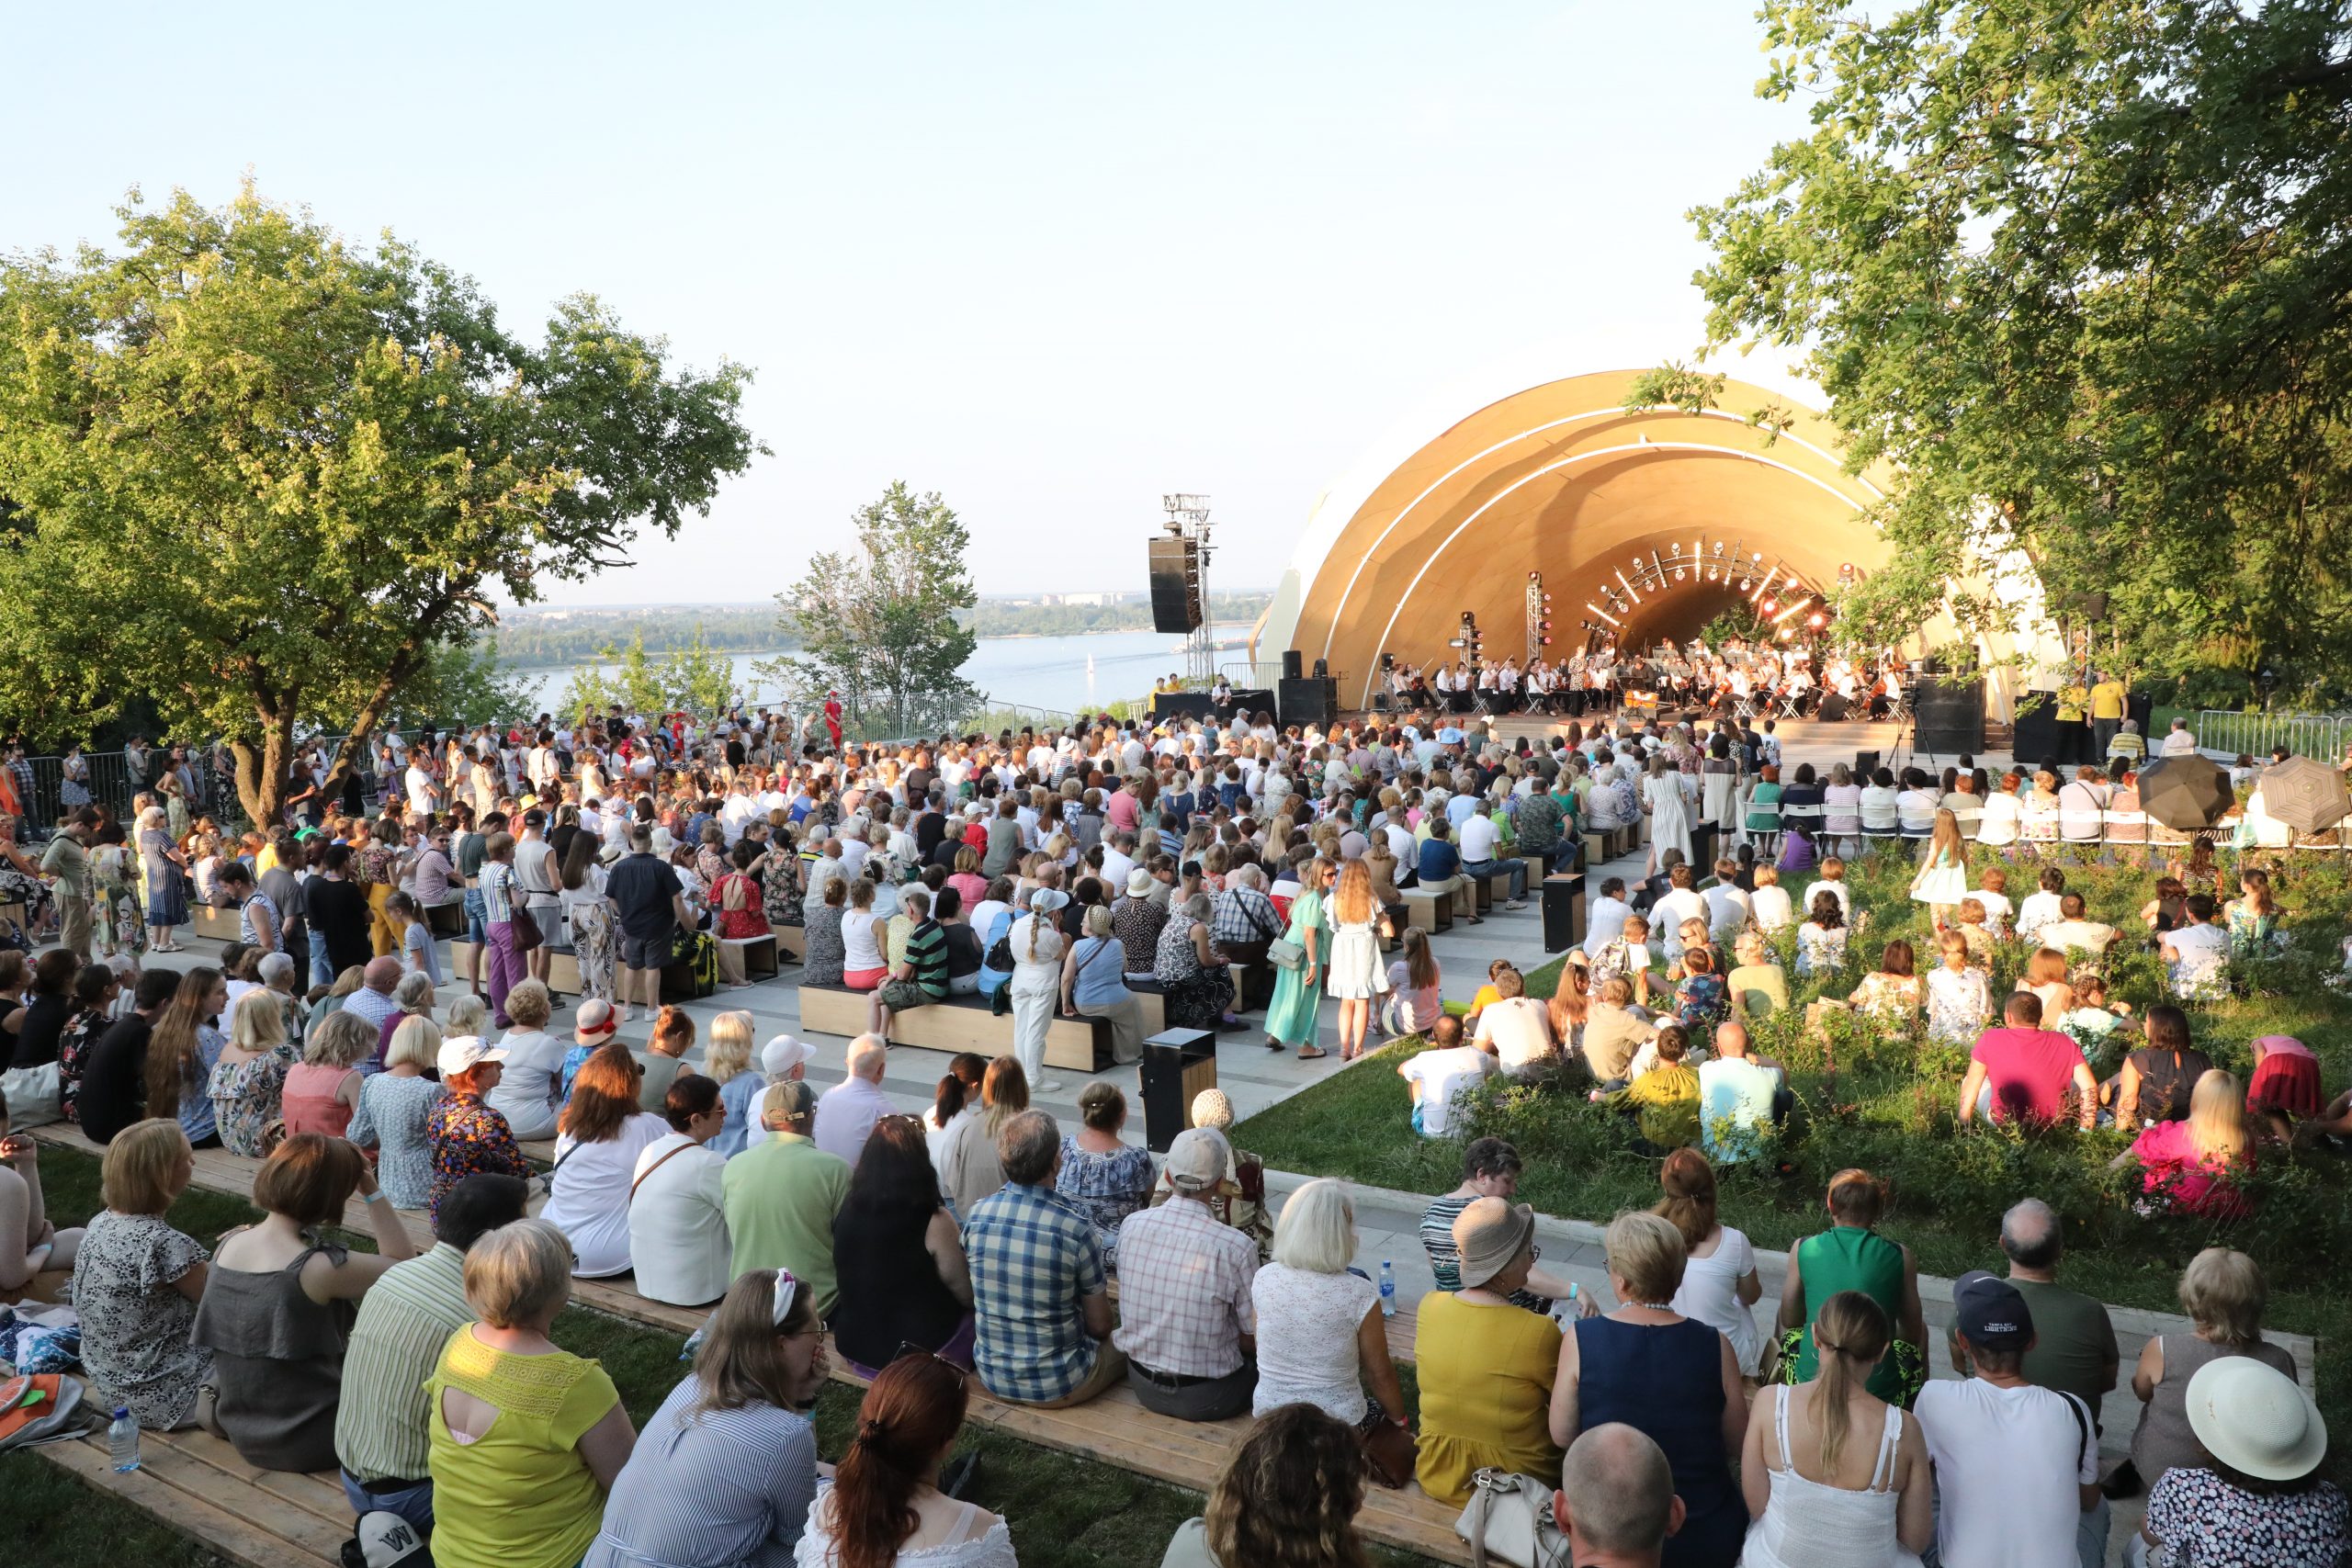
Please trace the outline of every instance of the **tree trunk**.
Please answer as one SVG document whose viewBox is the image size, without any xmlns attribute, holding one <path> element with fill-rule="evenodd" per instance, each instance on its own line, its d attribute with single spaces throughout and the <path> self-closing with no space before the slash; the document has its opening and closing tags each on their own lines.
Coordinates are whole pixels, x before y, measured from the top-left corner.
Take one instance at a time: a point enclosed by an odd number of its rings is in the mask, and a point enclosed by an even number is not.
<svg viewBox="0 0 2352 1568">
<path fill-rule="evenodd" d="M 249 738 L 232 737 L 228 741 L 236 762 L 236 784 L 240 802 L 254 828 L 266 834 L 279 826 L 286 802 L 294 720 L 290 704 L 274 715 L 261 712 L 262 734 L 258 753 Z"/>
</svg>

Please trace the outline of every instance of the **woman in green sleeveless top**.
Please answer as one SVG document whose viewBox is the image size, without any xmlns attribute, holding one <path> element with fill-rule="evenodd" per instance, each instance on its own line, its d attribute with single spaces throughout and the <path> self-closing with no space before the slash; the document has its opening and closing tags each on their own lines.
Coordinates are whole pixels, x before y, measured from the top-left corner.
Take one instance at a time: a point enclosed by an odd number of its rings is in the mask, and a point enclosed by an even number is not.
<svg viewBox="0 0 2352 1568">
<path fill-rule="evenodd" d="M 1780 1381 L 1794 1385 L 1815 1376 L 1818 1359 L 1812 1336 L 1813 1311 L 1840 1291 L 1859 1291 L 1878 1303 L 1896 1326 L 1896 1337 L 1868 1380 L 1871 1394 L 1906 1409 L 1927 1379 L 1926 1328 L 1917 1289 L 1916 1265 L 1908 1248 L 1884 1238 L 1872 1228 L 1881 1216 L 1884 1197 L 1881 1184 L 1867 1171 L 1849 1168 L 1831 1180 L 1826 1205 L 1834 1224 L 1831 1229 L 1796 1243 L 1791 1249 L 1778 1320 L 1781 1352 Z"/>
</svg>

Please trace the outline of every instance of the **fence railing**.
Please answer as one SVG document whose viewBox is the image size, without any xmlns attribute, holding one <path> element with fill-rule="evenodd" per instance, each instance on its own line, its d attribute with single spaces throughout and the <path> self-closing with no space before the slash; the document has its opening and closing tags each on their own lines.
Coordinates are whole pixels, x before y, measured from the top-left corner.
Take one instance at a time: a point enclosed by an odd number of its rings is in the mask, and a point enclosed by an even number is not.
<svg viewBox="0 0 2352 1568">
<path fill-rule="evenodd" d="M 2198 742 L 2203 750 L 2249 754 L 2260 759 L 2281 744 L 2294 754 L 2333 762 L 2343 755 L 2347 742 L 2352 742 L 2352 716 L 2201 710 L 2194 723 Z"/>
</svg>

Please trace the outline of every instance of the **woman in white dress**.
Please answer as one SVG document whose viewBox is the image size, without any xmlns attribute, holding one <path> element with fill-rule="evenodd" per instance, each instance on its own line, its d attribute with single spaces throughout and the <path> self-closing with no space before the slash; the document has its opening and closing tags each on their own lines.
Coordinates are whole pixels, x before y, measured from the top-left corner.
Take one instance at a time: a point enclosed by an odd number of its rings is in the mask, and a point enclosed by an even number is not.
<svg viewBox="0 0 2352 1568">
<path fill-rule="evenodd" d="M 1053 918 L 1069 901 L 1068 895 L 1048 886 L 1032 894 L 1028 911 L 1013 922 L 1007 936 L 1016 964 L 1008 986 L 1013 1017 L 1015 1054 L 1031 1086 L 1038 1092 L 1055 1092 L 1064 1085 L 1042 1077 L 1046 1038 L 1059 995 L 1065 942 Z"/>
<path fill-rule="evenodd" d="M 1369 866 L 1361 857 L 1344 863 L 1331 903 L 1332 943 L 1327 967 L 1326 993 L 1339 999 L 1340 1057 L 1343 1063 L 1364 1055 L 1366 1034 L 1378 1000 L 1390 987 L 1381 958 L 1381 939 L 1389 922 L 1374 895 Z"/>
<path fill-rule="evenodd" d="M 625 1046 L 616 1043 L 601 1046 L 579 1067 L 555 1144 L 556 1164 L 548 1178 L 549 1196 L 540 1216 L 561 1230 L 572 1247 L 576 1278 L 608 1278 L 632 1269 L 628 1212 L 631 1186 L 643 1150 L 673 1131 L 663 1118 L 639 1109 L 643 1069 Z"/>
<path fill-rule="evenodd" d="M 1753 1251 L 1744 1233 L 1718 1222 L 1716 1179 L 1705 1157 L 1693 1147 L 1674 1150 L 1662 1166 L 1660 1181 L 1665 1196 L 1652 1211 L 1674 1224 L 1683 1236 L 1689 1253 L 1682 1281 L 1670 1303 L 1673 1311 L 1720 1330 L 1733 1347 L 1743 1379 L 1756 1381 L 1762 1342 L 1750 1310 L 1763 1293 Z"/>
<path fill-rule="evenodd" d="M 968 1397 L 965 1372 L 934 1354 L 909 1354 L 885 1367 L 865 1394 L 852 1440 L 829 1487 L 820 1490 L 793 1557 L 799 1568 L 833 1568 L 854 1551 L 858 1560 L 940 1568 L 1018 1568 L 1008 1524 L 997 1516 L 949 1496 L 934 1484 L 941 1463 L 963 1427 Z"/>
<path fill-rule="evenodd" d="M 1920 1427 L 1914 1417 L 1868 1393 L 1867 1377 L 1888 1348 L 1892 1329 L 1883 1310 L 1860 1292 L 1840 1292 L 1824 1303 L 1813 1325 L 1821 1367 L 1815 1380 L 1794 1387 L 1772 1386 L 1759 1392 L 1746 1430 L 1740 1483 L 1753 1522 L 1741 1561 L 1745 1568 L 1914 1568 L 1933 1532 L 1929 1464 Z"/>
<path fill-rule="evenodd" d="M 1969 877 L 1967 850 L 1954 810 L 1940 807 L 1934 813 L 1932 833 L 1910 888 L 1911 900 L 1928 905 L 1935 930 L 1951 929 L 1957 924 L 1958 906 L 1967 894 Z"/>
<path fill-rule="evenodd" d="M 1687 864 L 1692 857 L 1690 808 L 1685 777 L 1662 752 L 1649 758 L 1647 777 L 1643 784 L 1641 811 L 1651 818 L 1649 873 L 1656 874 L 1662 855 L 1668 849 L 1679 850 Z"/>
</svg>

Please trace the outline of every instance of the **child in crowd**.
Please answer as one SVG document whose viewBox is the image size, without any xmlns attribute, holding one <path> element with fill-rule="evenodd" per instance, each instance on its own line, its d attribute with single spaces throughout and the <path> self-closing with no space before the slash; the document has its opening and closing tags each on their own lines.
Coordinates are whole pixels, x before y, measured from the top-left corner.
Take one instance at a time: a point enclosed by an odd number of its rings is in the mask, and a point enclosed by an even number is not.
<svg viewBox="0 0 2352 1568">
<path fill-rule="evenodd" d="M 2131 1033 L 2130 1003 L 2119 999 L 2110 1003 L 2106 980 L 2093 972 L 2075 976 L 2072 983 L 2074 1007 L 2058 1017 L 2052 1027 L 2073 1038 L 2095 1071 L 2104 1073 L 2120 1065 L 2122 1040 Z"/>
<path fill-rule="evenodd" d="M 387 901 L 387 910 L 398 937 L 398 949 L 404 973 L 424 973 L 437 987 L 442 981 L 436 945 L 424 919 L 422 908 L 413 894 L 395 891 Z"/>
<path fill-rule="evenodd" d="M 1489 963 L 1487 983 L 1482 986 L 1475 995 L 1465 1017 L 1464 1023 L 1473 1028 L 1486 1007 L 1502 998 L 1498 984 L 1504 973 L 1515 971 L 1515 967 L 1508 959 L 1497 958 Z"/>
</svg>

